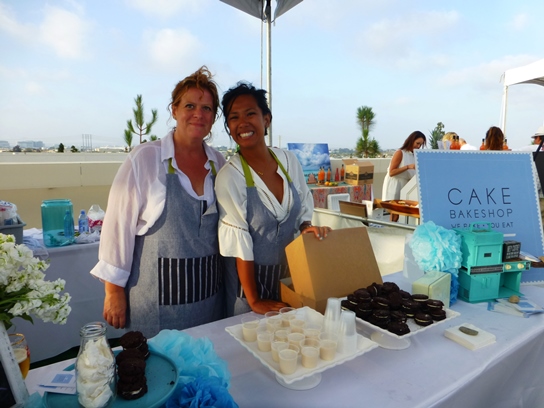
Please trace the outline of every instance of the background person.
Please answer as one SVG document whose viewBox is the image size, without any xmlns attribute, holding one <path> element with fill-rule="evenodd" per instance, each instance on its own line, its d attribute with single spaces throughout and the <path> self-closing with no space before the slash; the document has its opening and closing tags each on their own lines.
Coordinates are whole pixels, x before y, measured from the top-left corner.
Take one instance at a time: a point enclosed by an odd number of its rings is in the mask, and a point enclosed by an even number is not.
<svg viewBox="0 0 544 408">
<path fill-rule="evenodd" d="M 420 131 L 414 131 L 407 138 L 401 148 L 394 153 L 384 180 L 382 199 L 385 201 L 400 199 L 400 193 L 402 189 L 415 174 L 415 157 L 413 151 L 420 148 L 426 144 L 426 136 Z M 399 216 L 396 214 L 391 214 L 390 219 L 395 222 L 398 221 Z"/>
<path fill-rule="evenodd" d="M 522 151 L 536 151 L 541 141 L 544 137 L 544 126 L 540 126 L 537 130 L 533 136 L 531 136 L 532 140 L 532 144 L 528 146 L 525 146 L 515 150 Z"/>
<path fill-rule="evenodd" d="M 492 150 L 496 151 L 503 150 L 504 144 L 504 135 L 501 129 L 498 127 L 492 126 L 494 127 L 490 127 L 486 133 L 485 144 L 485 150 Z"/>
<path fill-rule="evenodd" d="M 128 156 L 121 166 L 112 184 L 100 240 L 99 261 L 91 273 L 105 282 L 104 318 L 111 326 L 141 331 L 148 339 L 163 329 L 183 329 L 220 319 L 224 316 L 223 269 L 217 238 L 218 213 L 214 191 L 215 174 L 226 163 L 222 154 L 207 145 L 205 141 L 217 116 L 219 101 L 217 88 L 208 69 L 202 68 L 178 83 L 174 89 L 169 107 L 177 126 L 161 140 L 138 145 Z"/>
<path fill-rule="evenodd" d="M 272 119 L 272 114 L 267 104 L 265 91 L 248 83 L 240 82 L 225 93 L 222 100 L 225 128 L 239 148 L 238 152 L 218 174 L 216 188 L 220 214 L 219 239 L 221 254 L 226 257 L 227 314 L 240 314 L 251 310 L 261 314 L 288 306 L 280 301 L 279 286 L 280 279 L 289 276 L 285 248 L 294 238 L 297 232 L 314 234 L 319 239 L 325 238 L 330 228 L 312 226 L 313 198 L 307 186 L 301 165 L 293 153 L 285 150 L 266 147 L 265 136 Z"/>
</svg>

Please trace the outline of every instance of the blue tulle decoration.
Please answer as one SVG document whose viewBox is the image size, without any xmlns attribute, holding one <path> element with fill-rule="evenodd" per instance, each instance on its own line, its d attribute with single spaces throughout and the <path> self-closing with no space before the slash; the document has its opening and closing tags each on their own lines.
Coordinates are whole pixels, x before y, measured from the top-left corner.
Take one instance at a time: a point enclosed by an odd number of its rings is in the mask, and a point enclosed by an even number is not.
<svg viewBox="0 0 544 408">
<path fill-rule="evenodd" d="M 436 271 L 449 272 L 452 276 L 450 296 L 450 303 L 454 303 L 457 299 L 459 285 L 457 277 L 459 268 L 461 267 L 462 256 L 461 247 L 461 238 L 456 232 L 437 225 L 434 222 L 430 221 L 417 226 L 412 237 L 409 244 L 412 250 L 414 258 L 419 267 L 424 271 Z"/>
<path fill-rule="evenodd" d="M 237 407 L 228 391 L 230 384 L 230 373 L 226 362 L 216 355 L 212 342 L 207 338 L 200 338 L 196 339 L 185 333 L 175 330 L 163 330 L 154 337 L 148 340 L 150 349 L 167 356 L 174 362 L 179 371 L 179 378 L 177 386 L 171 398 L 167 402 L 167 408 L 178 407 Z"/>
<path fill-rule="evenodd" d="M 172 397 L 167 401 L 166 408 L 175 408 L 179 407 L 196 408 L 237 408 L 238 406 L 232 399 L 221 379 L 217 377 L 204 377 L 198 378 L 191 382 L 177 387 Z"/>
</svg>

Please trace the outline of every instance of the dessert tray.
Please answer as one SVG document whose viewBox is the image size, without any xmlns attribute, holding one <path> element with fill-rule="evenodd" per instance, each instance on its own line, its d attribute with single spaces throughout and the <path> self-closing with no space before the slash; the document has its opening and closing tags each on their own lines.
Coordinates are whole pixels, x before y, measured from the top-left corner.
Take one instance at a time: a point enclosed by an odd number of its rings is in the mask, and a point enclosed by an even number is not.
<svg viewBox="0 0 544 408">
<path fill-rule="evenodd" d="M 258 349 L 257 342 L 247 342 L 243 340 L 242 328 L 242 324 L 232 326 L 227 327 L 224 329 L 274 374 L 278 382 L 282 385 L 288 388 L 300 390 L 313 388 L 318 385 L 321 380 L 321 372 L 355 358 L 368 352 L 378 347 L 378 344 L 359 334 L 358 337 L 357 350 L 351 354 L 347 354 L 337 352 L 336 356 L 333 360 L 327 361 L 319 359 L 316 368 L 306 368 L 299 364 L 296 370 L 293 374 L 286 375 L 282 373 L 279 368 L 279 364 L 273 360 L 271 352 L 263 352 Z M 307 306 L 296 310 L 297 316 L 303 319 L 307 322 L 321 324 L 323 323 L 323 315 Z"/>
<path fill-rule="evenodd" d="M 391 210 L 408 214 L 415 214 L 419 215 L 419 205 L 418 201 L 408 200 L 391 200 L 387 201 L 381 201 L 380 205 L 383 208 L 389 209 Z"/>
<path fill-rule="evenodd" d="M 399 350 L 404 349 L 410 346 L 411 342 L 409 338 L 414 335 L 420 333 L 444 323 L 456 317 L 460 316 L 461 313 L 445 308 L 446 314 L 446 319 L 439 321 L 434 321 L 430 326 L 421 326 L 415 323 L 413 319 L 409 318 L 406 323 L 410 329 L 410 332 L 404 335 L 400 336 L 357 317 L 356 322 L 373 331 L 369 337 L 383 348 Z"/>
<path fill-rule="evenodd" d="M 110 407 L 143 408 L 155 408 L 162 407 L 175 389 L 178 381 L 178 371 L 173 361 L 161 354 L 151 351 L 146 361 L 146 375 L 148 388 L 148 392 L 140 398 L 135 400 L 126 400 L 118 396 L 113 401 Z M 77 395 L 62 394 L 49 392 L 45 392 L 43 400 L 44 407 L 49 408 L 80 408 Z M 75 369 L 75 365 L 73 363 L 63 371 L 71 371 Z M 113 353 L 118 354 L 120 350 Z"/>
</svg>

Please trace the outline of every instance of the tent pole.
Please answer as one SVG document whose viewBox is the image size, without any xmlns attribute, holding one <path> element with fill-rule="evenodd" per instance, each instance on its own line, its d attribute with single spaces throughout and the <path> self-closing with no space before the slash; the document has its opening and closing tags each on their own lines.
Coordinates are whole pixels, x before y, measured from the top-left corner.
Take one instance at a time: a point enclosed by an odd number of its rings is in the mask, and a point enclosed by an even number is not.
<svg viewBox="0 0 544 408">
<path fill-rule="evenodd" d="M 271 111 L 272 111 L 272 64 L 271 41 L 271 24 L 272 20 L 271 9 L 271 0 L 266 0 L 266 7 L 265 11 L 267 27 L 267 80 L 268 100 L 268 104 Z M 268 129 L 268 144 L 271 148 L 273 146 L 272 127 L 272 122 L 271 122 Z"/>
<path fill-rule="evenodd" d="M 506 137 L 506 122 L 507 108 L 508 90 L 508 86 L 505 85 L 504 88 L 503 93 L 501 115 L 501 128 L 505 137 Z"/>
</svg>

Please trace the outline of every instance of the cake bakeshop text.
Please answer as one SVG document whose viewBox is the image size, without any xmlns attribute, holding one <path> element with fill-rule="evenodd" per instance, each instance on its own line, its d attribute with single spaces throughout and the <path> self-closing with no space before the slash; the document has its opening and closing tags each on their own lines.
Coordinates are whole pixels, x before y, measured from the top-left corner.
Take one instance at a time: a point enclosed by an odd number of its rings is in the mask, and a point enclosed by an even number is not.
<svg viewBox="0 0 544 408">
<path fill-rule="evenodd" d="M 464 191 L 458 188 L 453 188 L 449 190 L 447 196 L 449 203 L 455 206 L 464 205 L 464 209 L 449 209 L 450 219 L 458 222 L 450 224 L 452 228 L 468 227 L 476 220 L 489 221 L 487 220 L 494 219 L 491 226 L 493 228 L 508 228 L 513 227 L 513 222 L 507 220 L 512 214 L 514 210 L 510 207 L 504 207 L 512 204 L 510 192 L 508 187 L 502 188 L 483 188 L 479 190 L 473 188 L 469 191 Z M 478 208 L 466 208 L 466 206 L 478 206 Z M 491 208 L 480 208 L 480 206 L 485 207 Z"/>
</svg>

